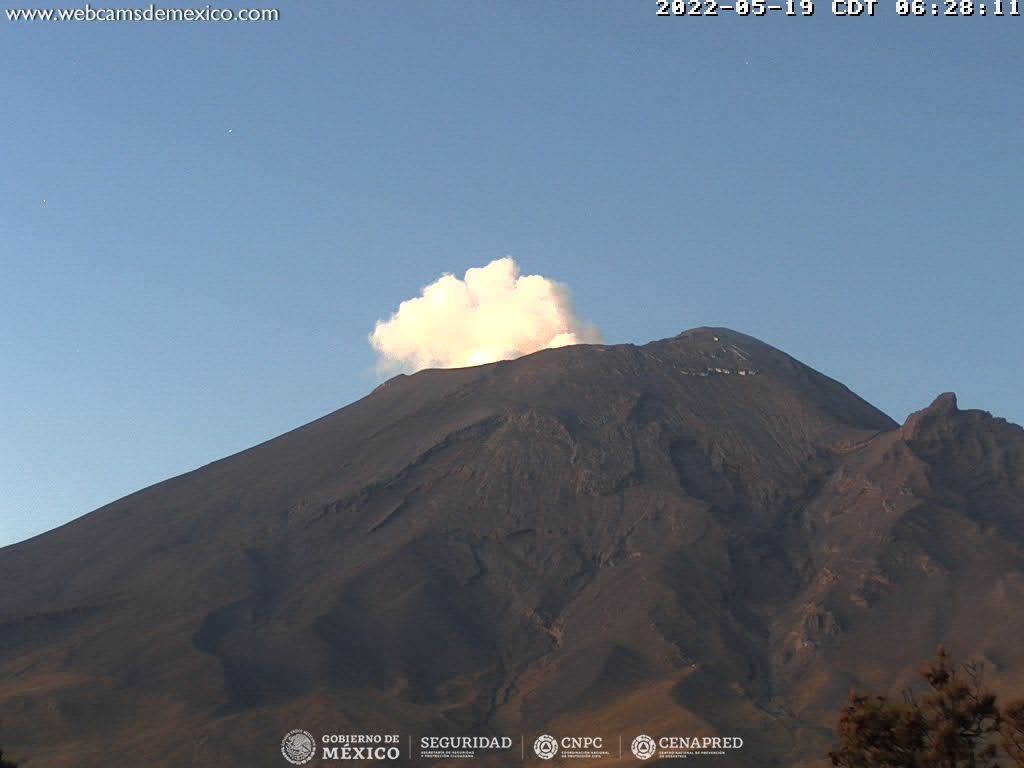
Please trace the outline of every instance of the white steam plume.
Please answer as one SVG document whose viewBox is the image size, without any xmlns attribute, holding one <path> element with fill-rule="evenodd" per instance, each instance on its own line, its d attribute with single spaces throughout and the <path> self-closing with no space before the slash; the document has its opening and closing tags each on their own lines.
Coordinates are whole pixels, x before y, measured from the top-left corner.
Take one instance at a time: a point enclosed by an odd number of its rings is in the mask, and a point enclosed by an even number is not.
<svg viewBox="0 0 1024 768">
<path fill-rule="evenodd" d="M 539 275 L 521 276 L 519 267 L 512 258 L 506 257 L 467 271 L 462 280 L 448 273 L 424 288 L 420 296 L 403 302 L 388 321 L 378 320 L 369 341 L 378 354 L 378 372 L 382 374 L 431 368 L 464 367 L 515 358 L 538 350 L 580 343 L 601 343 L 601 336 L 597 328 L 579 319 L 576 315 L 567 287 Z"/>
</svg>

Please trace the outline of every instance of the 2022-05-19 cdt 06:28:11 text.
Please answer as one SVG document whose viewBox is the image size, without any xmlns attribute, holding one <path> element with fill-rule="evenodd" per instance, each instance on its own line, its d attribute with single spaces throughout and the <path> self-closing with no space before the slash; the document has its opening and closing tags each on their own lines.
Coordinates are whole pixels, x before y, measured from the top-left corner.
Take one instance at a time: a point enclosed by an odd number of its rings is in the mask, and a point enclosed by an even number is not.
<svg viewBox="0 0 1024 768">
<path fill-rule="evenodd" d="M 722 3 L 717 0 L 656 0 L 656 15 L 664 17 L 707 16 L 716 16 L 734 13 L 739 16 L 765 16 L 770 13 L 788 16 L 813 16 L 815 12 L 815 0 L 787 0 L 772 2 L 768 0 L 735 0 L 731 3 Z M 893 8 L 898 16 L 911 17 L 937 16 L 986 17 L 1020 17 L 1020 0 L 941 0 L 935 3 L 924 0 L 889 0 L 888 5 Z M 827 7 L 834 16 L 871 17 L 879 15 L 879 0 L 831 0 Z"/>
</svg>

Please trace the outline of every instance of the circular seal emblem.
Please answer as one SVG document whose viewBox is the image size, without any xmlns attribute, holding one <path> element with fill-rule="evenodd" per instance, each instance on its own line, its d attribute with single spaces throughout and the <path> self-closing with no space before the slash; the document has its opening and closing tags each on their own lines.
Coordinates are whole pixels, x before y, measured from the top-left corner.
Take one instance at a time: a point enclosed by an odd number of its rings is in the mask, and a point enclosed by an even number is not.
<svg viewBox="0 0 1024 768">
<path fill-rule="evenodd" d="M 533 746 L 536 755 L 542 759 L 547 760 L 551 759 L 556 756 L 558 749 L 558 742 L 553 736 L 544 734 L 537 738 Z"/>
<path fill-rule="evenodd" d="M 316 755 L 316 743 L 313 735 L 302 729 L 294 729 L 285 735 L 282 741 L 281 748 L 282 754 L 287 761 L 294 765 L 301 765 L 307 763 Z"/>
<path fill-rule="evenodd" d="M 635 757 L 642 760 L 646 760 L 654 756 L 656 752 L 656 742 L 650 736 L 644 735 L 639 735 L 631 742 L 631 750 Z"/>
</svg>

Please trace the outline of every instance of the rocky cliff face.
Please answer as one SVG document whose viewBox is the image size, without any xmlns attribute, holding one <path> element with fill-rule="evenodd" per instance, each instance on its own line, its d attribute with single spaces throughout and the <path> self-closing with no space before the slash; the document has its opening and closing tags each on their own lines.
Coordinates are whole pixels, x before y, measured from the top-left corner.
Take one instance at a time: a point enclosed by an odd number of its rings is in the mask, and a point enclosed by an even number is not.
<svg viewBox="0 0 1024 768">
<path fill-rule="evenodd" d="M 789 766 L 824 755 L 837 709 L 851 684 L 883 689 L 907 681 L 941 641 L 959 655 L 986 659 L 995 682 L 1024 693 L 1024 429 L 979 412 L 959 410 L 949 394 L 899 426 L 841 385 L 753 338 L 723 329 L 699 329 L 643 346 L 578 346 L 486 366 L 397 377 L 357 403 L 263 445 L 127 497 L 46 535 L 0 551 L 0 714 L 10 749 L 32 766 L 281 764 L 279 737 L 290 728 L 476 733 L 572 730 L 729 732 L 747 741 L 732 765 Z"/>
</svg>

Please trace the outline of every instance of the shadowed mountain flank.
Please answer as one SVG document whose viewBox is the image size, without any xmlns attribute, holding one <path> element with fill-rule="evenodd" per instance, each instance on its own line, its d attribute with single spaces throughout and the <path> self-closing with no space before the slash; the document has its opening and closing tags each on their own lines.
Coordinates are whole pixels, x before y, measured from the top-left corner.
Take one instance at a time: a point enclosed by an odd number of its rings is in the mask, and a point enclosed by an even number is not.
<svg viewBox="0 0 1024 768">
<path fill-rule="evenodd" d="M 280 766 L 280 737 L 295 726 L 318 732 L 529 733 L 597 724 L 625 734 L 654 730 L 740 734 L 746 745 L 732 766 L 807 766 L 825 754 L 836 713 L 851 685 L 883 690 L 909 682 L 940 641 L 959 657 L 984 659 L 996 684 L 1024 692 L 1024 430 L 980 411 L 961 411 L 947 394 L 900 426 L 845 387 L 754 338 L 725 329 L 701 328 L 645 345 L 577 345 L 474 368 L 426 371 L 392 379 L 358 402 L 266 443 L 121 499 L 55 531 L 0 551 L 0 711 L 6 748 L 29 768 L 115 765 Z"/>
</svg>

